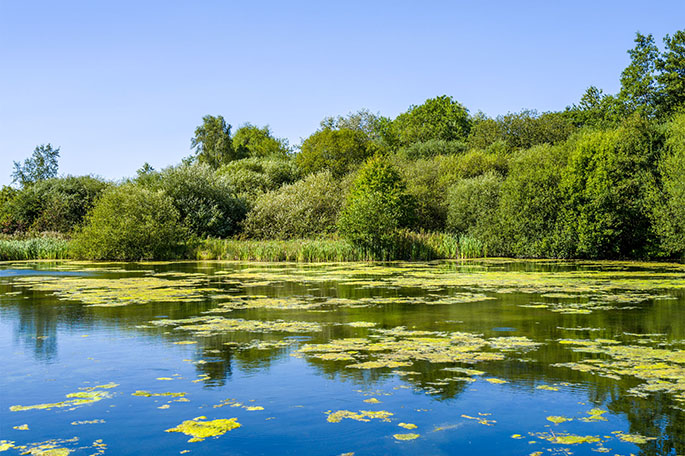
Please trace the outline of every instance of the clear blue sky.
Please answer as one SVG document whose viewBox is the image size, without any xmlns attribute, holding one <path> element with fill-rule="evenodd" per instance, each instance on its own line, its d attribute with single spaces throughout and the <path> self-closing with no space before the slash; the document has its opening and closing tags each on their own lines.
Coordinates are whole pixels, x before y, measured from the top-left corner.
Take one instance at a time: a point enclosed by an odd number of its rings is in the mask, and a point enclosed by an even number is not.
<svg viewBox="0 0 685 456">
<path fill-rule="evenodd" d="M 443 94 L 452 95 L 473 112 L 482 111 L 492 116 L 526 108 L 555 111 L 576 102 L 588 86 L 595 85 L 610 93 L 617 91 L 620 72 L 628 63 L 627 49 L 632 48 L 635 31 L 654 34 L 659 44 L 664 35 L 685 27 L 685 1 L 420 1 L 180 1 L 61 1 L 0 0 L 0 184 L 9 184 L 13 161 L 28 157 L 36 145 L 49 142 L 61 148 L 60 172 L 67 174 L 94 174 L 113 179 L 132 175 L 146 161 L 159 168 L 176 163 L 189 154 L 190 137 L 204 114 L 222 115 L 235 127 L 245 122 L 270 126 L 275 134 L 297 144 L 315 130 L 323 116 L 343 114 L 363 108 L 392 117 L 427 98 Z"/>
</svg>

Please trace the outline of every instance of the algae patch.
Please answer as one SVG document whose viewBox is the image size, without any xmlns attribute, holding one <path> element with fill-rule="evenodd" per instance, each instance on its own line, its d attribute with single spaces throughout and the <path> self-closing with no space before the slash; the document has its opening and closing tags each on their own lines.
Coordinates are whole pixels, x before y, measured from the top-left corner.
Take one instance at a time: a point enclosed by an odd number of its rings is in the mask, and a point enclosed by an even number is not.
<svg viewBox="0 0 685 456">
<path fill-rule="evenodd" d="M 241 427 L 241 424 L 237 422 L 237 418 L 208 420 L 204 415 L 190 420 L 184 421 L 176 427 L 165 430 L 165 432 L 179 432 L 192 437 L 187 442 L 199 442 L 209 437 L 217 437 L 224 434 L 229 431 Z"/>
</svg>

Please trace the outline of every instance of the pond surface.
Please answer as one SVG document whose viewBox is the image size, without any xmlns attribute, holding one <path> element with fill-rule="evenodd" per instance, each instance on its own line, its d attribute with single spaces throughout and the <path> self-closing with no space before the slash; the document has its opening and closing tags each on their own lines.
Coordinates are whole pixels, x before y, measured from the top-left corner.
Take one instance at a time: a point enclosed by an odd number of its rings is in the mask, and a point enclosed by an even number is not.
<svg viewBox="0 0 685 456">
<path fill-rule="evenodd" d="M 493 259 L 461 262 L 309 265 L 221 262 L 135 263 L 20 262 L 0 264 L 0 452 L 37 455 L 254 454 L 331 455 L 419 454 L 578 455 L 685 455 L 685 265 L 605 262 L 514 261 Z"/>
</svg>

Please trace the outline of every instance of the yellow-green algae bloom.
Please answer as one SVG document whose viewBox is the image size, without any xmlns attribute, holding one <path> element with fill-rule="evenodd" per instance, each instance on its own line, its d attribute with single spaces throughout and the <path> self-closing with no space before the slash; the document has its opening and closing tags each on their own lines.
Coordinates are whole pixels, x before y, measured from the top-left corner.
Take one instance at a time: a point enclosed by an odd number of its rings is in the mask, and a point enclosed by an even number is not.
<svg viewBox="0 0 685 456">
<path fill-rule="evenodd" d="M 85 388 L 86 391 L 82 391 L 74 393 L 70 393 L 65 396 L 71 400 L 54 403 L 45 403 L 26 406 L 18 405 L 14 405 L 10 407 L 10 411 L 45 410 L 49 410 L 53 408 L 75 407 L 93 403 L 112 396 L 107 392 L 96 389 L 97 388 L 104 388 L 108 389 L 114 387 L 109 384 L 93 387 Z M 119 385 L 113 384 L 115 386 Z"/>
<path fill-rule="evenodd" d="M 573 419 L 561 416 L 548 416 L 546 419 L 551 422 L 555 424 L 559 424 L 567 421 L 571 421 Z"/>
<path fill-rule="evenodd" d="M 231 430 L 241 427 L 241 424 L 237 422 L 237 418 L 225 419 L 218 419 L 206 421 L 206 416 L 201 416 L 190 420 L 184 421 L 179 425 L 173 428 L 165 430 L 165 432 L 180 432 L 192 437 L 187 442 L 199 442 L 208 437 L 214 437 L 222 435 Z"/>
<path fill-rule="evenodd" d="M 402 422 L 398 424 L 398 426 L 409 430 L 416 429 L 417 427 L 417 425 L 410 423 L 404 423 Z"/>
<path fill-rule="evenodd" d="M 378 419 L 382 421 L 388 422 L 391 420 L 388 418 L 394 414 L 387 411 L 366 411 L 362 410 L 357 413 L 346 410 L 340 410 L 335 412 L 329 411 L 325 412 L 328 416 L 326 421 L 333 423 L 337 423 L 345 419 L 352 419 L 357 421 L 368 422 L 372 419 Z"/>
<path fill-rule="evenodd" d="M 394 434 L 393 436 L 396 440 L 405 441 L 417 439 L 421 435 L 419 434 L 412 433 L 408 433 L 406 434 Z"/>
</svg>

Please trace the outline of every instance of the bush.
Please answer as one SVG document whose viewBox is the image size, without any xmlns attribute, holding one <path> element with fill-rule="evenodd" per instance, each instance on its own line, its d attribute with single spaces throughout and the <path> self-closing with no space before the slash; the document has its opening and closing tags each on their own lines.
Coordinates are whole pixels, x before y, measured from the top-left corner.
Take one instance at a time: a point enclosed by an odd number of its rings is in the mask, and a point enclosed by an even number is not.
<svg viewBox="0 0 685 456">
<path fill-rule="evenodd" d="M 217 174 L 228 180 L 236 194 L 252 203 L 261 194 L 278 189 L 283 185 L 295 182 L 300 176 L 299 170 L 293 160 L 274 158 L 249 158 L 235 161 L 221 167 Z"/>
<path fill-rule="evenodd" d="M 77 232 L 73 244 L 73 252 L 76 257 L 91 259 L 124 260 L 146 260 L 176 258 L 184 252 L 187 230 L 183 228 L 180 218 L 171 198 L 163 192 L 151 190 L 132 184 L 127 184 L 110 190 L 103 194 L 88 217 L 85 226 Z"/>
<path fill-rule="evenodd" d="M 348 196 L 345 208 L 342 212 L 338 224 L 341 235 L 354 245 L 378 258 L 390 258 L 394 257 L 393 248 L 397 240 L 400 229 L 410 226 L 413 221 L 413 201 L 406 191 L 406 186 L 399 174 L 385 157 L 377 156 L 368 160 L 359 173 Z"/>
<path fill-rule="evenodd" d="M 491 240 L 496 232 L 496 218 L 503 179 L 497 174 L 490 172 L 480 176 L 458 180 L 449 190 L 448 194 L 447 229 L 457 235 L 464 236 L 482 241 Z"/>
<path fill-rule="evenodd" d="M 345 191 L 341 183 L 333 178 L 330 172 L 325 171 L 310 176 L 293 184 L 285 185 L 278 190 L 265 193 L 258 198 L 253 208 L 248 214 L 244 224 L 244 236 L 262 239 L 285 239 L 314 237 L 334 232 L 338 214 L 343 204 Z"/>
<path fill-rule="evenodd" d="M 159 173 L 156 179 L 150 181 L 148 185 L 151 190 L 163 190 L 170 198 L 179 215 L 182 224 L 192 233 L 201 237 L 226 237 L 237 233 L 246 213 L 245 203 L 234 195 L 233 188 L 227 178 L 217 176 L 209 166 L 200 164 L 193 164 L 168 168 Z"/>
<path fill-rule="evenodd" d="M 325 128 L 314 133 L 303 142 L 300 153 L 295 157 L 297 165 L 305 174 L 314 173 L 324 170 L 329 170 L 334 176 L 339 177 L 351 171 L 374 153 L 378 146 L 371 141 L 363 131 L 347 129 L 336 130 Z"/>
<path fill-rule="evenodd" d="M 680 114 L 667 124 L 666 141 L 666 146 L 660 168 L 660 172 L 663 189 L 658 195 L 654 204 L 653 221 L 654 227 L 659 236 L 662 253 L 668 256 L 685 256 L 685 114 Z"/>
<path fill-rule="evenodd" d="M 404 148 L 400 151 L 402 155 L 409 159 L 430 158 L 439 155 L 455 155 L 464 153 L 467 148 L 465 142 L 455 140 L 449 141 L 438 139 L 433 139 L 424 142 L 414 143 Z"/>
<path fill-rule="evenodd" d="M 608 258 L 641 257 L 645 256 L 653 240 L 650 222 L 650 197 L 655 189 L 656 176 L 654 146 L 656 135 L 647 122 L 634 116 L 618 129 L 586 133 L 577 140 L 573 147 L 562 183 L 567 209 L 565 213 L 565 235 L 569 243 L 578 247 L 570 255 L 591 258 Z"/>
<path fill-rule="evenodd" d="M 38 232 L 49 231 L 65 233 L 71 232 L 75 227 L 81 223 L 86 215 L 92 208 L 97 198 L 110 184 L 91 176 L 69 176 L 61 178 L 55 178 L 40 180 L 17 191 L 8 200 L 3 210 L 3 219 L 4 230 L 10 232 Z"/>
<path fill-rule="evenodd" d="M 564 147 L 545 145 L 518 152 L 513 158 L 510 165 L 510 171 L 502 187 L 501 196 L 498 213 L 499 253 L 516 256 L 533 257 L 566 255 L 558 231 L 558 216 L 564 209 L 564 198 L 560 186 L 567 159 L 567 153 Z"/>
</svg>

